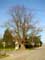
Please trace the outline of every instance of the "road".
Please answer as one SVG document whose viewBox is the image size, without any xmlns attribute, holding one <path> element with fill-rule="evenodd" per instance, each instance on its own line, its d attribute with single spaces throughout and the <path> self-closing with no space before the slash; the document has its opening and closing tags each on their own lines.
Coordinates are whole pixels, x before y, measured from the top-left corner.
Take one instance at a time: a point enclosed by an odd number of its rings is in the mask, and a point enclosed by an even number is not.
<svg viewBox="0 0 45 60">
<path fill-rule="evenodd" d="M 45 45 L 42 46 L 42 47 L 34 49 L 35 50 L 24 50 L 16 51 L 15 53 L 15 51 L 8 53 L 11 55 L 8 57 L 0 59 L 1 60 L 7 60 L 5 59 L 10 60 L 45 60 Z"/>
</svg>

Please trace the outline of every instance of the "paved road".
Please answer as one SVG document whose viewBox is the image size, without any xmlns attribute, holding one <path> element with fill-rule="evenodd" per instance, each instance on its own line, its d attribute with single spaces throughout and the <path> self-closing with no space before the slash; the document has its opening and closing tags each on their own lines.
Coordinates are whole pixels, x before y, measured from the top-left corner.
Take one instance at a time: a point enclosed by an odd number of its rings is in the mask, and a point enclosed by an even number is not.
<svg viewBox="0 0 45 60">
<path fill-rule="evenodd" d="M 42 47 L 34 49 L 35 50 L 23 50 L 25 51 L 22 50 L 15 52 L 14 51 L 9 53 L 11 55 L 8 57 L 0 59 L 1 60 L 7 60 L 5 59 L 10 60 L 45 60 L 45 46 L 42 46 Z"/>
</svg>

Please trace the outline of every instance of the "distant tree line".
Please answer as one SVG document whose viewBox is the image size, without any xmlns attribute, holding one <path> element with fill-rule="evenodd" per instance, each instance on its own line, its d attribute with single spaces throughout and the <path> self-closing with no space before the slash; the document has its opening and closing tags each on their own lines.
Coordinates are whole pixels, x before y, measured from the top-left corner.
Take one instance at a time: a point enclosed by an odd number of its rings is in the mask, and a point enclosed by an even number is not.
<svg viewBox="0 0 45 60">
<path fill-rule="evenodd" d="M 0 48 L 3 48 L 3 46 L 2 42 L 5 42 L 5 48 L 15 48 L 15 43 L 14 38 L 9 30 L 7 29 L 4 34 L 4 36 L 2 40 L 0 40 Z M 25 39 L 27 40 L 24 42 L 24 47 L 27 48 L 39 47 L 42 46 L 42 42 L 40 38 L 40 36 L 34 36 L 33 41 L 34 45 L 33 47 L 32 40 L 32 36 L 27 37 L 29 38 L 26 37 Z M 16 36 L 15 38 L 17 38 Z"/>
</svg>

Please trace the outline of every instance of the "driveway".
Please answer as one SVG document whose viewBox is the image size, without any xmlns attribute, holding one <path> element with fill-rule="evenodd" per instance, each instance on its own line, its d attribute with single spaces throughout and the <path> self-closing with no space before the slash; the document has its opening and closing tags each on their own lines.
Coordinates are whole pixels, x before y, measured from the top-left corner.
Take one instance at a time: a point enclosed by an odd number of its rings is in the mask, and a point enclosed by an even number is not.
<svg viewBox="0 0 45 60">
<path fill-rule="evenodd" d="M 7 53 L 11 56 L 4 58 L 0 59 L 1 60 L 45 60 L 45 45 L 42 46 L 42 47 L 34 49 L 35 50 L 22 50 L 18 51 L 14 52 L 16 51 L 9 52 Z"/>
</svg>

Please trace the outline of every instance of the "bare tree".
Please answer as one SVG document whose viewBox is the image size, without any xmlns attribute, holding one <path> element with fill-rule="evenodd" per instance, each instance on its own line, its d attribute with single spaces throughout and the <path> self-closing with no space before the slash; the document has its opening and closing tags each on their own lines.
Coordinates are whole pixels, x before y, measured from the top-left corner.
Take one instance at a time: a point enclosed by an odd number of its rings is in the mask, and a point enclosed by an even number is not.
<svg viewBox="0 0 45 60">
<path fill-rule="evenodd" d="M 11 8 L 10 11 L 9 11 L 12 19 L 11 22 L 11 26 L 14 22 L 14 25 L 13 25 L 15 28 L 15 34 L 17 34 L 19 38 L 19 44 L 21 45 L 23 42 L 23 45 L 26 40 L 28 31 L 30 33 L 31 32 L 37 34 L 37 31 L 39 34 L 40 30 L 41 29 L 37 28 L 38 27 L 33 24 L 35 23 L 31 21 L 33 21 L 32 17 L 33 19 L 32 13 L 27 11 L 25 7 L 24 9 L 24 6 L 20 7 L 21 6 L 18 6 Z M 37 25 L 37 22 L 36 23 Z"/>
</svg>

